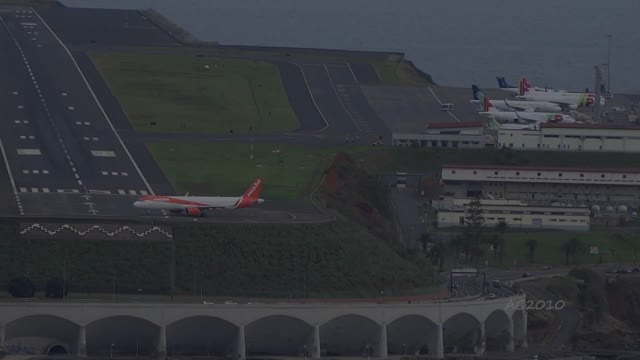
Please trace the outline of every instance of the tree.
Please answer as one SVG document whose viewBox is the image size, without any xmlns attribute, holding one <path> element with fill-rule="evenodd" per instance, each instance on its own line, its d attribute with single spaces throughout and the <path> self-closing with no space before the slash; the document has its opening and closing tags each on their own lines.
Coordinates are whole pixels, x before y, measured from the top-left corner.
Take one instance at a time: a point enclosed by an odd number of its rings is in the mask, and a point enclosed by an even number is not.
<svg viewBox="0 0 640 360">
<path fill-rule="evenodd" d="M 619 233 L 617 233 L 613 235 L 613 239 L 617 241 L 618 242 L 620 242 L 623 247 L 631 247 L 633 252 L 633 263 L 636 264 L 637 260 L 637 254 L 639 249 L 640 251 L 640 244 L 638 244 L 637 240 Z"/>
<path fill-rule="evenodd" d="M 28 277 L 22 276 L 11 279 L 8 285 L 8 291 L 13 297 L 30 298 L 34 297 L 35 293 L 35 287 L 32 281 Z"/>
<path fill-rule="evenodd" d="M 534 257 L 535 251 L 537 247 L 537 240 L 535 239 L 528 239 L 525 244 L 527 248 L 530 261 L 530 263 L 534 263 Z"/>
<path fill-rule="evenodd" d="M 583 249 L 583 244 L 576 238 L 571 238 L 562 245 L 562 249 L 565 253 L 565 261 L 566 265 L 569 265 L 569 261 L 570 257 L 572 257 L 574 265 L 576 264 L 576 254 Z"/>
<path fill-rule="evenodd" d="M 479 248 L 482 241 L 483 227 L 485 221 L 483 216 L 483 212 L 480 199 L 481 198 L 475 197 L 468 205 L 465 210 L 465 217 L 464 219 L 465 227 L 462 235 L 463 239 L 463 246 L 465 254 L 465 262 L 468 263 L 472 260 L 472 249 Z"/>
<path fill-rule="evenodd" d="M 493 234 L 492 236 L 487 239 L 487 241 L 491 246 L 493 250 L 493 258 L 494 260 L 497 259 L 497 255 L 498 249 L 500 246 L 500 236 L 497 234 Z"/>
<path fill-rule="evenodd" d="M 439 268 L 439 271 L 443 271 L 444 265 L 444 261 L 445 257 L 448 252 L 449 248 L 446 243 L 442 241 L 439 241 L 434 243 L 432 247 L 429 250 L 429 256 L 431 257 L 432 265 Z"/>
<path fill-rule="evenodd" d="M 67 290 L 63 280 L 59 278 L 55 277 L 48 280 L 46 284 L 46 297 L 51 298 L 63 298 L 63 289 L 64 291 L 64 296 L 66 296 L 68 291 Z"/>
<path fill-rule="evenodd" d="M 422 245 L 422 250 L 423 254 L 427 254 L 428 245 L 431 241 L 431 234 L 429 233 L 422 233 L 420 236 L 419 240 Z"/>
<path fill-rule="evenodd" d="M 502 263 L 502 261 L 504 254 L 504 233 L 508 230 L 509 226 L 507 222 L 504 220 L 500 220 L 496 225 L 496 231 L 497 231 L 499 235 L 498 239 L 499 241 L 498 245 L 500 258 L 500 263 Z"/>
</svg>

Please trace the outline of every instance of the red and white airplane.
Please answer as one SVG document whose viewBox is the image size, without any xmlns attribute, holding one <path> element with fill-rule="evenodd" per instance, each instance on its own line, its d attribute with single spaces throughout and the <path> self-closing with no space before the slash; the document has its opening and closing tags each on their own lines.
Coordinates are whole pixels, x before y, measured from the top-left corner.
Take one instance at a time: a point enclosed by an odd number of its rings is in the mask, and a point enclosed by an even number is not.
<svg viewBox="0 0 640 360">
<path fill-rule="evenodd" d="M 137 208 L 146 209 L 148 215 L 150 210 L 168 210 L 173 213 L 182 213 L 194 217 L 204 216 L 204 210 L 215 209 L 233 209 L 250 207 L 265 202 L 259 197 L 262 187 L 262 179 L 258 177 L 251 185 L 243 195 L 239 197 L 213 197 L 191 196 L 144 196 L 132 204 Z"/>
</svg>

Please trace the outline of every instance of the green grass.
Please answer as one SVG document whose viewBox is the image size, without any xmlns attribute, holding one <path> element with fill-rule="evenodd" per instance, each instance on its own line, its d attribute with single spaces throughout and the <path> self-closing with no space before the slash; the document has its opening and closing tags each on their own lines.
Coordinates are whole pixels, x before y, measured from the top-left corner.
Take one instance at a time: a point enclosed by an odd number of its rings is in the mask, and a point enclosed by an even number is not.
<svg viewBox="0 0 640 360">
<path fill-rule="evenodd" d="M 296 116 L 290 106 L 276 65 L 250 60 L 215 58 L 199 58 L 191 56 L 103 53 L 90 53 L 91 58 L 114 94 L 119 100 L 134 127 L 141 131 L 229 133 L 231 129 L 236 133 L 249 133 L 251 126 L 255 132 L 281 132 L 293 130 L 299 126 Z M 204 65 L 209 65 L 210 70 L 204 70 Z"/>
<path fill-rule="evenodd" d="M 433 84 L 432 80 L 428 80 L 421 76 L 408 62 L 404 61 L 378 60 L 369 61 L 374 67 L 382 83 L 389 85 L 431 85 Z"/>
<path fill-rule="evenodd" d="M 338 221 L 326 224 L 179 225 L 174 228 L 176 259 L 176 288 L 179 296 L 193 294 L 193 273 L 204 273 L 203 293 L 207 296 L 298 297 L 357 297 L 362 296 L 375 297 L 381 289 L 388 296 L 427 294 L 432 290 L 429 271 L 423 259 L 404 257 L 384 241 L 371 235 L 361 226 Z M 128 241 L 66 240 L 36 240 L 18 239 L 16 223 L 0 223 L 0 283 L 6 284 L 12 277 L 25 275 L 34 281 L 38 291 L 44 290 L 47 279 L 62 276 L 66 256 L 66 278 L 69 291 L 78 295 L 93 293 L 112 293 L 113 269 L 116 273 L 117 292 L 122 293 L 136 293 L 140 287 L 144 294 L 168 294 L 170 287 L 169 273 L 171 244 L 167 242 L 149 242 L 132 239 Z M 196 286 L 199 293 L 199 280 Z"/>
<path fill-rule="evenodd" d="M 528 251 L 525 244 L 528 239 L 537 239 L 537 246 L 534 256 L 534 264 L 565 265 L 565 254 L 561 247 L 567 240 L 574 237 L 580 240 L 584 247 L 582 251 L 576 254 L 576 264 L 580 265 L 600 263 L 600 255 L 589 255 L 589 246 L 597 246 L 600 251 L 617 250 L 617 255 L 611 255 L 611 263 L 633 263 L 633 248 L 630 243 L 615 239 L 611 232 L 602 231 L 582 232 L 566 232 L 558 231 L 556 232 L 509 232 L 505 234 L 505 241 L 507 248 L 507 254 L 503 265 L 513 267 L 517 261 L 520 266 L 531 264 L 528 258 Z M 608 254 L 602 254 L 602 264 L 607 263 L 609 259 Z M 490 258 L 493 254 L 487 249 L 486 254 Z M 637 237 L 629 237 L 629 240 L 639 241 Z"/>
<path fill-rule="evenodd" d="M 178 282 L 183 285 L 183 291 L 190 292 L 194 271 L 203 271 L 205 278 L 204 286 L 208 293 L 218 295 L 287 296 L 302 297 L 305 290 L 308 297 L 343 296 L 375 296 L 381 288 L 389 296 L 402 294 L 426 292 L 430 284 L 426 266 L 410 262 L 398 255 L 383 241 L 372 236 L 359 226 L 342 222 L 308 225 L 229 225 L 176 227 L 175 234 L 179 240 L 176 252 Z"/>
<path fill-rule="evenodd" d="M 241 195 L 256 177 L 263 177 L 264 183 L 262 197 L 266 199 L 304 200 L 320 182 L 323 172 L 330 163 L 339 147 L 329 148 L 321 147 L 283 146 L 267 144 L 254 144 L 254 160 L 250 159 L 250 144 L 217 143 L 170 143 L 148 143 L 148 147 L 167 176 L 172 182 L 177 192 L 181 194 L 188 192 L 192 195 Z M 280 164 L 279 155 L 271 152 L 276 149 L 280 150 L 285 163 Z"/>
<path fill-rule="evenodd" d="M 145 292 L 167 292 L 169 288 L 169 242 L 127 241 L 57 240 L 40 239 L 20 240 L 16 234 L 16 225 L 4 222 L 0 227 L 0 284 L 6 284 L 15 276 L 26 275 L 33 281 L 38 290 L 43 290 L 47 279 L 54 277 L 63 277 L 65 258 L 67 263 L 66 276 L 70 292 L 81 293 L 95 292 L 108 293 L 112 291 L 113 272 L 115 269 L 117 289 L 120 292 L 136 292 L 139 287 Z"/>
</svg>

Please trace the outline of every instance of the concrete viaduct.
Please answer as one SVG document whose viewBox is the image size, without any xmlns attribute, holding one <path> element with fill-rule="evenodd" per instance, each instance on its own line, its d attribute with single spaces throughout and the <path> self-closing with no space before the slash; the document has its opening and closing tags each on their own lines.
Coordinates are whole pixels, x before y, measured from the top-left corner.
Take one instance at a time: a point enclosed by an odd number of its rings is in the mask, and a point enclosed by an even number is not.
<svg viewBox="0 0 640 360">
<path fill-rule="evenodd" d="M 91 357 L 154 356 L 214 356 L 241 359 L 263 355 L 319 358 L 327 356 L 368 356 L 378 358 L 409 354 L 425 354 L 440 358 L 446 353 L 482 353 L 486 351 L 513 351 L 516 346 L 526 347 L 527 312 L 509 305 L 524 299 L 525 295 L 517 295 L 513 297 L 452 302 L 361 304 L 319 303 L 309 304 L 282 303 L 266 304 L 93 303 L 87 302 L 24 302 L 0 303 L 0 345 L 9 353 L 22 352 L 41 354 L 65 353 Z"/>
</svg>

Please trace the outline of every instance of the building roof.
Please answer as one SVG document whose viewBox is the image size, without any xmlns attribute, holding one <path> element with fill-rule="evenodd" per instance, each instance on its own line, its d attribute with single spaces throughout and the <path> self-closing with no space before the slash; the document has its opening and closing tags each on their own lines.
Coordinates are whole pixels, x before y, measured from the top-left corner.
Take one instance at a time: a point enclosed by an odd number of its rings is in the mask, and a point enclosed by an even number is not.
<svg viewBox="0 0 640 360">
<path fill-rule="evenodd" d="M 589 129 L 602 129 L 625 130 L 640 130 L 640 126 L 631 124 L 601 124 L 579 123 L 552 123 L 547 122 L 539 125 L 543 128 L 566 128 Z"/>
<path fill-rule="evenodd" d="M 447 164 L 442 166 L 442 168 L 474 169 L 497 170 L 507 170 L 552 171 L 574 172 L 607 173 L 640 173 L 640 168 L 583 168 L 561 167 L 530 166 L 516 166 L 494 165 L 480 165 L 458 164 Z"/>
<path fill-rule="evenodd" d="M 448 122 L 444 123 L 440 122 L 436 123 L 427 123 L 427 129 L 441 129 L 468 128 L 483 127 L 483 123 L 480 121 L 467 121 L 463 122 Z"/>
</svg>

